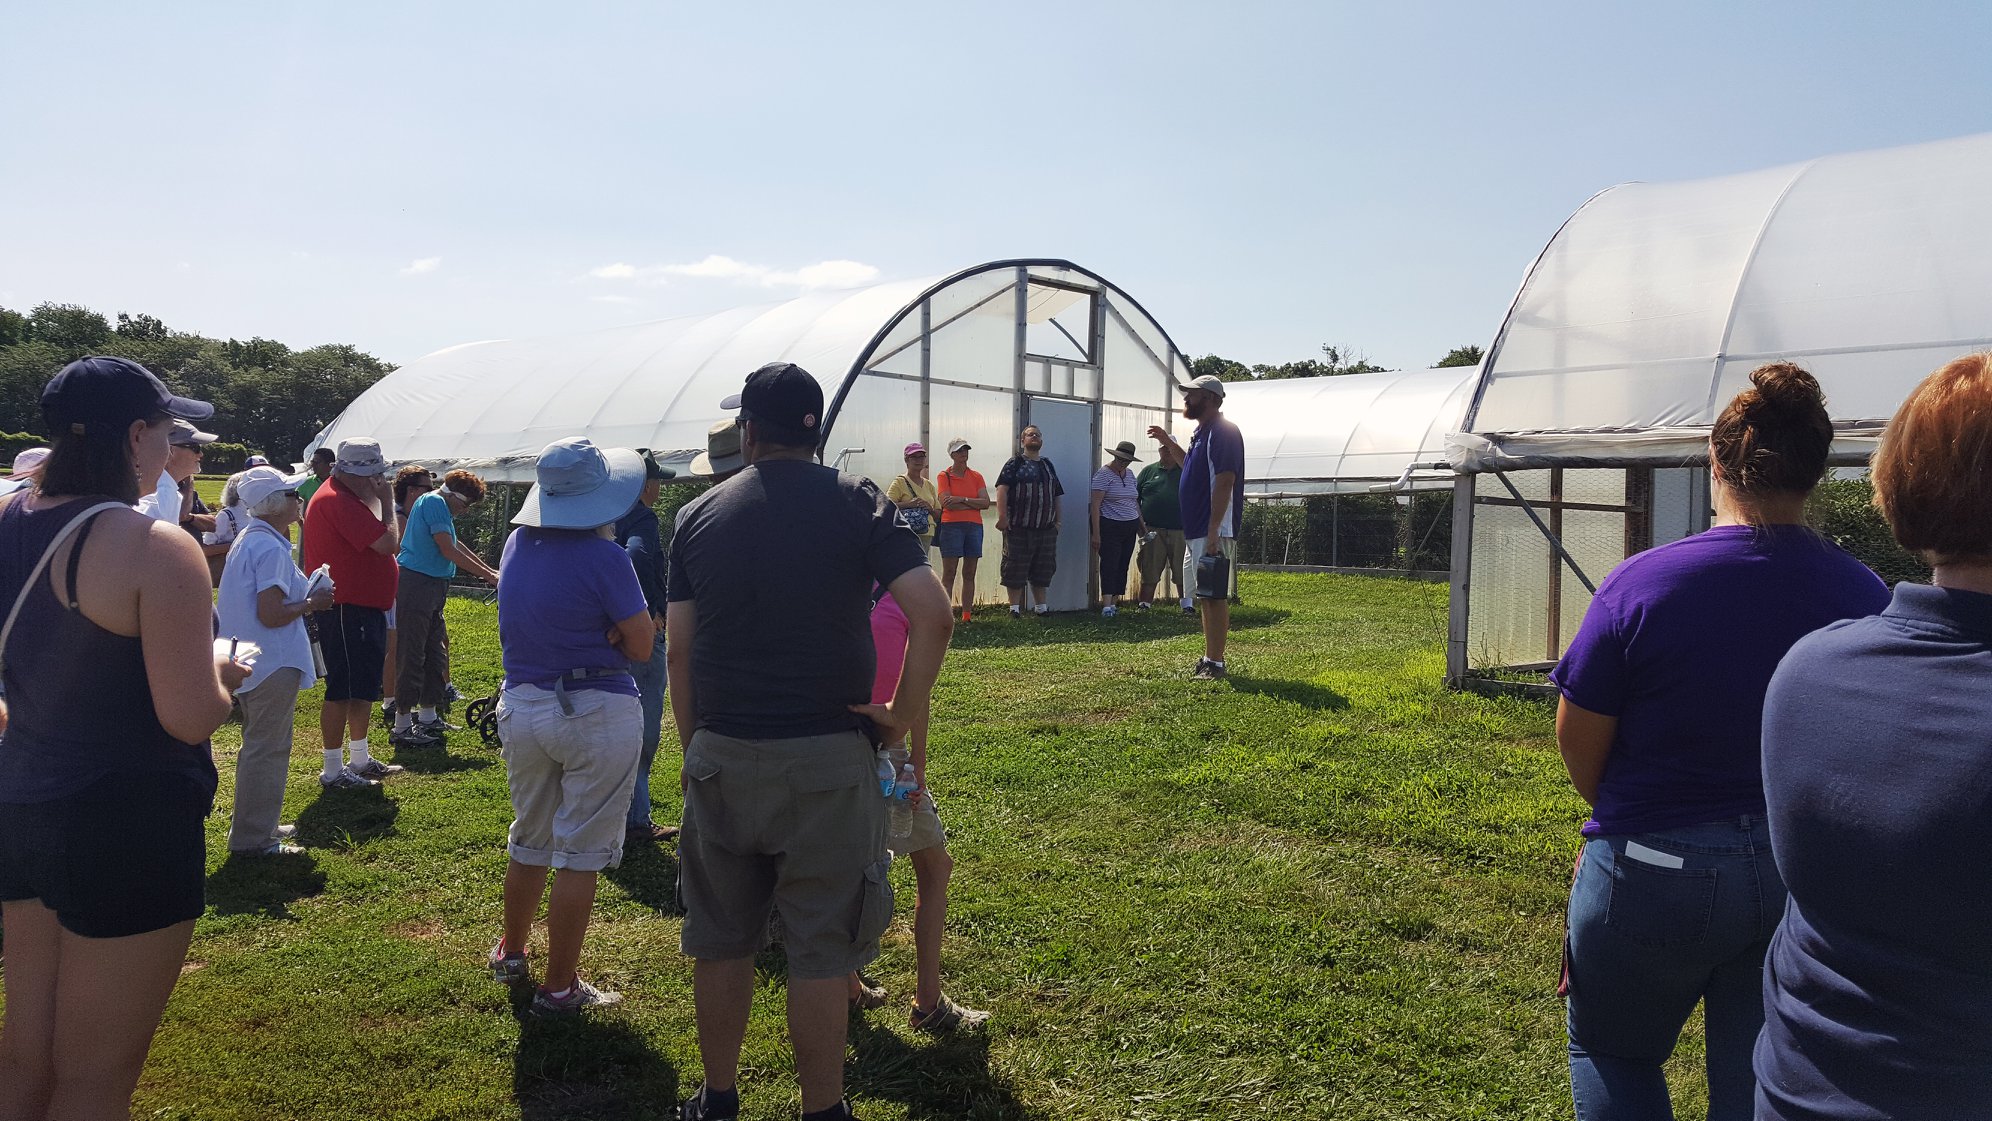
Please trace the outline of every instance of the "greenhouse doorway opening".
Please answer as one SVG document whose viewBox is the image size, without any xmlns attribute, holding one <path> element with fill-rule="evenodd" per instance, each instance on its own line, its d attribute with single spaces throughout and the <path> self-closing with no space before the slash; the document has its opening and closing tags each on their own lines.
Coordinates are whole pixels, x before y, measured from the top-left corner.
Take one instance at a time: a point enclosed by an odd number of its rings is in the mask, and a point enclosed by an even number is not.
<svg viewBox="0 0 1992 1121">
<path fill-rule="evenodd" d="M 1027 399 L 1025 423 L 1037 425 L 1043 437 L 1042 455 L 1053 463 L 1065 492 L 1060 501 L 1061 521 L 1057 547 L 1058 562 L 1049 596 L 1049 605 L 1055 611 L 1084 610 L 1090 606 L 1093 563 L 1090 545 L 1090 480 L 1093 468 L 1094 423 L 1092 406 L 1068 400 L 1033 396 Z"/>
</svg>

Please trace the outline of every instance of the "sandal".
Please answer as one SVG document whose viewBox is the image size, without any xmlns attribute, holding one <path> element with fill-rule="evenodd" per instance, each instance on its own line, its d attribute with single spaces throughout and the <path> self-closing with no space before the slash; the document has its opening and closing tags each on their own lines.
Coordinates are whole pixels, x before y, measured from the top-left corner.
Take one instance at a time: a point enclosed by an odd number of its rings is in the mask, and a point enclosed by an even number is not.
<svg viewBox="0 0 1992 1121">
<path fill-rule="evenodd" d="M 882 1007 L 888 1002 L 888 994 L 886 988 L 859 974 L 860 992 L 850 997 L 851 1007 L 856 1010 L 866 1011 Z"/>
<path fill-rule="evenodd" d="M 959 1030 L 975 1030 L 985 1025 L 992 1015 L 988 1012 L 964 1008 L 943 994 L 933 1009 L 922 1011 L 915 1002 L 909 1011 L 909 1026 L 915 1030 L 936 1034 Z"/>
</svg>

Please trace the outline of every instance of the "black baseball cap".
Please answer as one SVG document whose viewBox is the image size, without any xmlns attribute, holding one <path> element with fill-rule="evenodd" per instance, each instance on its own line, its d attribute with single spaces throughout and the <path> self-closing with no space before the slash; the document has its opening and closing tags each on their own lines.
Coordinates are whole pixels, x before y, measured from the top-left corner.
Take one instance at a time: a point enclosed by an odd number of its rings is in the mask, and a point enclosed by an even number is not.
<svg viewBox="0 0 1992 1121">
<path fill-rule="evenodd" d="M 46 385 L 40 398 L 43 416 L 52 433 L 65 429 L 78 436 L 98 426 L 120 429 L 162 413 L 184 420 L 205 420 L 215 413 L 211 403 L 175 396 L 158 377 L 136 362 L 118 357 L 88 356 L 64 366 Z"/>
<path fill-rule="evenodd" d="M 648 449 L 637 449 L 644 462 L 646 480 L 668 480 L 676 477 L 676 472 L 660 462 L 655 453 Z"/>
<path fill-rule="evenodd" d="M 742 391 L 725 399 L 721 404 L 722 410 L 740 409 L 743 419 L 749 418 L 796 432 L 819 434 L 823 410 L 822 387 L 810 373 L 793 363 L 769 363 L 748 376 Z"/>
</svg>

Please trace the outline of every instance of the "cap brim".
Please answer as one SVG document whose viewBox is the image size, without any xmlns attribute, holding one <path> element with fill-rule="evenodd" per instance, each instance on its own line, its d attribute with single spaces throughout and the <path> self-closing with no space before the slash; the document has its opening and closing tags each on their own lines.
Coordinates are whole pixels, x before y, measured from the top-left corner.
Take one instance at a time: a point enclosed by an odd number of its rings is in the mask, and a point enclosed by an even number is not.
<svg viewBox="0 0 1992 1121">
<path fill-rule="evenodd" d="M 735 411 L 741 408 L 743 394 L 737 393 L 725 398 L 720 404 L 720 408 L 724 411 Z"/>
<path fill-rule="evenodd" d="M 164 410 L 169 416 L 190 421 L 204 420 L 213 417 L 215 407 L 210 403 L 192 399 L 173 396 L 165 403 Z"/>
<path fill-rule="evenodd" d="M 633 507 L 639 499 L 647 475 L 643 456 L 629 448 L 602 449 L 609 471 L 608 478 L 593 490 L 578 495 L 545 495 L 537 482 L 530 491 L 511 524 L 554 529 L 590 530 L 614 522 Z"/>
</svg>

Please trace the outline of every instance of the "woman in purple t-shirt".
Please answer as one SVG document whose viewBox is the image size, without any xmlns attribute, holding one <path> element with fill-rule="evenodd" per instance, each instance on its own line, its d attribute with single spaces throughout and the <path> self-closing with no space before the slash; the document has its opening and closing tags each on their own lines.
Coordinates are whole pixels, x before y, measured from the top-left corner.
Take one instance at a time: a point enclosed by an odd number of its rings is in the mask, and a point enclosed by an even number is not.
<svg viewBox="0 0 1992 1121">
<path fill-rule="evenodd" d="M 1569 1049 L 1573 1096 L 1579 1121 L 1672 1116 L 1662 1067 L 1697 1002 L 1705 1004 L 1710 1121 L 1749 1119 L 1753 1106 L 1752 1046 L 1763 1021 L 1761 974 L 1765 947 L 1784 909 L 1785 890 L 1771 857 L 1761 774 L 1760 731 L 1766 687 L 1781 658 L 1801 637 L 1834 621 L 1876 613 L 1887 603 L 1887 591 L 1875 574 L 1804 526 L 1805 501 L 1822 476 L 1833 431 L 1817 380 L 1797 366 L 1780 363 L 1758 369 L 1711 430 L 1710 459 L 1717 520 L 1709 531 L 1629 557 L 1601 584 L 1575 640 L 1550 677 L 1561 693 L 1556 735 L 1573 784 L 1593 809 L 1571 895 L 1566 952 Z"/>
</svg>

